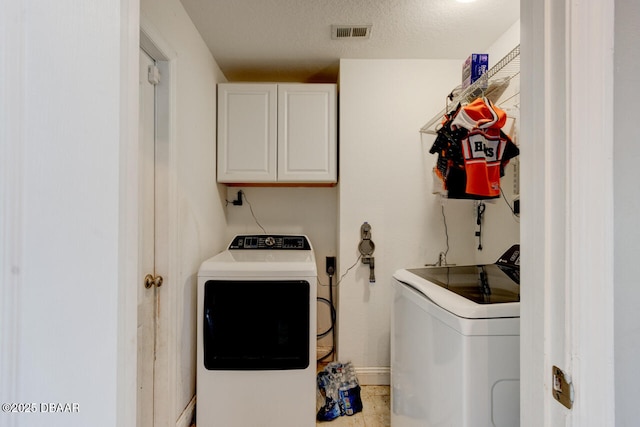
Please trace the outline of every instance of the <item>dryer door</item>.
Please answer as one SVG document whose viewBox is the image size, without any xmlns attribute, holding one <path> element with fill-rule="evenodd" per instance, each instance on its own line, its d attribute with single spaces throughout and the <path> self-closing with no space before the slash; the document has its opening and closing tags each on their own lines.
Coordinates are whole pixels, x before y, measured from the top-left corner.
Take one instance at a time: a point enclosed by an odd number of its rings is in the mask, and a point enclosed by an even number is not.
<svg viewBox="0 0 640 427">
<path fill-rule="evenodd" d="M 205 368 L 209 370 L 269 370 L 304 369 L 309 366 L 310 314 L 310 283 L 303 280 L 280 280 L 276 281 L 262 280 L 208 280 L 204 286 L 203 347 Z"/>
</svg>

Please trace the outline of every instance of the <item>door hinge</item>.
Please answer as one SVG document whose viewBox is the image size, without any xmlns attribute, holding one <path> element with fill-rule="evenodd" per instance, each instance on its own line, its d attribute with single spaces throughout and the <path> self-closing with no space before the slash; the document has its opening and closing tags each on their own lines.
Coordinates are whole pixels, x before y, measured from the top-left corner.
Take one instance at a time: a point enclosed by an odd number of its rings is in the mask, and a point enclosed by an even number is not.
<svg viewBox="0 0 640 427">
<path fill-rule="evenodd" d="M 556 366 L 553 366 L 552 371 L 552 379 L 553 383 L 552 392 L 554 398 L 568 409 L 571 409 L 574 401 L 573 396 L 573 386 L 571 381 L 567 375 L 560 369 Z"/>
<path fill-rule="evenodd" d="M 161 76 L 158 67 L 154 65 L 150 65 L 148 68 L 148 82 L 155 86 L 160 83 Z"/>
</svg>

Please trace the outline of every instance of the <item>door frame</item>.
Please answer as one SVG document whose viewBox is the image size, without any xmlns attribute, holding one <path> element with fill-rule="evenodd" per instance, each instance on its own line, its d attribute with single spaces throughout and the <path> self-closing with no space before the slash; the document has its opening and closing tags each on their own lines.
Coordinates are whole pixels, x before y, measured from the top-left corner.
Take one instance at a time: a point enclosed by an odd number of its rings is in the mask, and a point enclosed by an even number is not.
<svg viewBox="0 0 640 427">
<path fill-rule="evenodd" d="M 4 402 L 17 395 L 19 387 L 18 369 L 20 332 L 19 327 L 19 314 L 20 290 L 23 284 L 22 275 L 18 274 L 21 264 L 23 245 L 23 186 L 24 130 L 25 122 L 23 118 L 25 79 L 24 41 L 25 36 L 22 5 L 17 2 L 4 2 L 0 7 L 0 46 L 6 50 L 6 58 L 12 58 L 11 62 L 0 60 L 0 68 L 4 74 L 0 82 L 0 123 L 0 195 L 0 274 L 0 378 L 0 397 Z M 0 420 L 11 427 L 17 425 L 17 418 L 0 415 Z"/>
<path fill-rule="evenodd" d="M 521 242 L 523 248 L 521 322 L 521 426 L 554 426 L 615 425 L 613 267 L 613 82 L 614 0 L 594 2 L 577 2 L 569 0 L 521 0 L 522 92 L 522 115 L 528 118 L 522 124 L 521 197 L 524 210 L 521 219 Z M 552 398 L 552 368 L 553 364 L 565 371 L 573 381 L 574 400 L 573 409 L 567 409 Z"/>
<path fill-rule="evenodd" d="M 155 134 L 156 118 L 156 85 L 151 81 L 149 66 L 156 67 L 156 62 L 140 47 L 140 80 L 139 125 L 140 135 L 138 140 L 139 154 L 139 172 L 141 183 L 139 187 L 139 241 L 138 264 L 145 282 L 149 274 L 155 277 L 156 273 L 155 268 L 156 258 L 155 245 L 156 224 L 155 220 L 156 204 L 155 154 L 156 148 Z M 156 358 L 156 337 L 158 326 L 157 315 L 159 289 L 156 285 L 147 289 L 147 284 L 141 287 L 138 281 L 137 287 L 138 306 L 137 361 L 137 427 L 154 426 L 154 385 Z"/>
<path fill-rule="evenodd" d="M 171 426 L 176 417 L 174 411 L 177 400 L 177 332 L 176 311 L 178 270 L 176 249 L 178 240 L 177 201 L 176 162 L 175 128 L 176 108 L 176 66 L 177 54 L 145 17 L 141 15 L 139 28 L 140 34 L 140 47 L 155 60 L 161 76 L 161 81 L 156 87 L 156 209 L 155 216 L 157 225 L 156 230 L 166 230 L 162 233 L 156 233 L 156 274 L 164 278 L 163 286 L 158 289 L 161 307 L 158 311 L 156 343 L 156 363 L 154 381 L 154 409 L 156 425 Z"/>
</svg>

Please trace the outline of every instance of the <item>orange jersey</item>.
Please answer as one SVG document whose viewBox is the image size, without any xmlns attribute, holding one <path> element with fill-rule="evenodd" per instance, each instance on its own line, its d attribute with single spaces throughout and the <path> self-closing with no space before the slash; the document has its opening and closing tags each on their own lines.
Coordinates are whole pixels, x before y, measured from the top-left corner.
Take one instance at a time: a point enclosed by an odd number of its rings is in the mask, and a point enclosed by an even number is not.
<svg viewBox="0 0 640 427">
<path fill-rule="evenodd" d="M 509 137 L 500 130 L 506 121 L 506 113 L 485 98 L 480 98 L 461 108 L 452 122 L 452 126 L 463 127 L 469 131 L 465 138 L 460 141 L 466 176 L 466 187 L 465 191 L 469 196 L 496 197 L 500 195 L 500 178 L 509 159 L 518 155 L 518 150 Z M 505 152 L 509 153 L 505 158 Z"/>
</svg>

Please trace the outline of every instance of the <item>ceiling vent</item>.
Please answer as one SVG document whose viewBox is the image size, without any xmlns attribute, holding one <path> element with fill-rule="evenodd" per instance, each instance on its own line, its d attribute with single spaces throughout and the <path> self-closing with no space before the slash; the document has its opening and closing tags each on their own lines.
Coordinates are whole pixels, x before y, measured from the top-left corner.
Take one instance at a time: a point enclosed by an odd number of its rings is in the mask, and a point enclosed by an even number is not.
<svg viewBox="0 0 640 427">
<path fill-rule="evenodd" d="M 331 29 L 332 31 L 332 39 L 369 39 L 371 31 L 372 25 L 332 25 Z"/>
</svg>

